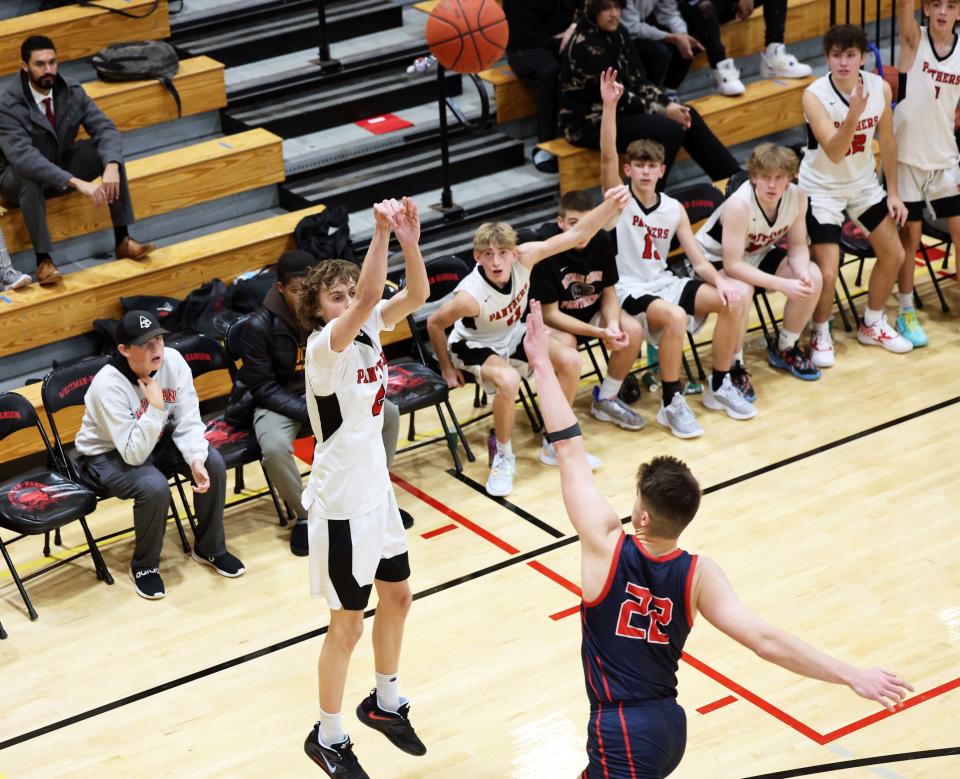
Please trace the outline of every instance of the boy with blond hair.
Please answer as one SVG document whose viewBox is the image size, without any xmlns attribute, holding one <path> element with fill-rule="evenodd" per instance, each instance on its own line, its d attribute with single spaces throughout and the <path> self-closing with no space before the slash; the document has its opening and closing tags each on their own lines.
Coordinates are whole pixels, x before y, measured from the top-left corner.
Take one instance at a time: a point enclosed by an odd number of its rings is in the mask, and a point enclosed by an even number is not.
<svg viewBox="0 0 960 779">
<path fill-rule="evenodd" d="M 531 374 L 522 345 L 524 331 L 523 319 L 528 303 L 531 270 L 540 261 L 589 241 L 599 230 L 616 217 L 628 198 L 627 188 L 620 186 L 607 191 L 604 203 L 590 211 L 571 229 L 542 241 L 518 243 L 516 232 L 508 225 L 499 222 L 481 225 L 474 236 L 473 249 L 477 266 L 458 285 L 452 298 L 439 307 L 427 320 L 427 330 L 444 378 L 450 388 L 464 385 L 463 371 L 470 372 L 486 393 L 493 396 L 493 414 L 496 449 L 485 491 L 494 496 L 506 496 L 512 492 L 516 466 L 511 441 L 516 409 L 516 396 L 522 380 Z M 566 397 L 572 402 L 579 382 L 581 362 L 577 349 L 553 338 L 550 349 L 551 360 Z M 551 445 L 545 440 L 540 455 L 541 463 L 556 465 Z M 453 329 L 448 340 L 445 330 L 452 325 Z M 592 464 L 598 466 L 600 461 L 593 457 Z"/>
</svg>

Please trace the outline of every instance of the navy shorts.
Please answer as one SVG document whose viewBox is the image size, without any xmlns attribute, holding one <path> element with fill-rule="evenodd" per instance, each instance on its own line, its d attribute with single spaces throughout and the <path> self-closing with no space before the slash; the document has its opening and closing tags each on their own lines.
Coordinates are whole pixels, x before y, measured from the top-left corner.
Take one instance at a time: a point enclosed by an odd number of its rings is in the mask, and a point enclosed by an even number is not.
<svg viewBox="0 0 960 779">
<path fill-rule="evenodd" d="M 587 745 L 589 765 L 581 775 L 582 779 L 660 779 L 669 775 L 678 766 L 685 751 L 686 739 L 686 719 L 684 711 L 674 698 L 623 703 L 598 704 L 591 706 Z"/>
</svg>

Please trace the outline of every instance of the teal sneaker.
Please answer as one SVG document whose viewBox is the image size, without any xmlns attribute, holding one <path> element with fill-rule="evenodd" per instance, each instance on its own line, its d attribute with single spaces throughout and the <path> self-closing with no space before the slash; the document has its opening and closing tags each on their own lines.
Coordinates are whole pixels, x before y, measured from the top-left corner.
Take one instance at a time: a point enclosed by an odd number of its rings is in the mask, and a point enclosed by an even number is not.
<svg viewBox="0 0 960 779">
<path fill-rule="evenodd" d="M 897 318 L 896 323 L 896 330 L 909 341 L 911 342 L 914 348 L 922 347 L 928 345 L 928 338 L 917 316 L 916 311 L 912 309 L 904 310 Z"/>
</svg>

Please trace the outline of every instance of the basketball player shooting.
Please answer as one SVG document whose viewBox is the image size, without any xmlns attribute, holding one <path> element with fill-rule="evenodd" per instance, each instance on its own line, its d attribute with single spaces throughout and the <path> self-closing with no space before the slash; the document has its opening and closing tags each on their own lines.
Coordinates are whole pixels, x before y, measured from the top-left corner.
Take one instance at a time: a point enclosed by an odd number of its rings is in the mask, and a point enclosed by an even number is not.
<svg viewBox="0 0 960 779">
<path fill-rule="evenodd" d="M 679 765 L 687 742 L 684 710 L 677 704 L 677 665 L 697 611 L 716 627 L 766 660 L 801 675 L 850 687 L 857 694 L 894 710 L 914 688 L 896 675 L 880 668 L 858 668 L 824 654 L 787 632 L 766 623 L 742 603 L 716 562 L 679 549 L 677 539 L 698 510 L 701 494 L 698 482 L 684 463 L 672 457 L 658 457 L 640 466 L 631 518 L 636 534 L 628 539 L 617 513 L 598 489 L 588 462 L 576 418 L 557 382 L 548 356 L 548 335 L 538 301 L 531 301 L 524 347 L 534 371 L 547 434 L 557 451 L 564 504 L 581 543 L 582 633 L 581 650 L 590 709 L 587 747 L 589 763 L 581 779 L 623 779 L 667 776 Z"/>
</svg>

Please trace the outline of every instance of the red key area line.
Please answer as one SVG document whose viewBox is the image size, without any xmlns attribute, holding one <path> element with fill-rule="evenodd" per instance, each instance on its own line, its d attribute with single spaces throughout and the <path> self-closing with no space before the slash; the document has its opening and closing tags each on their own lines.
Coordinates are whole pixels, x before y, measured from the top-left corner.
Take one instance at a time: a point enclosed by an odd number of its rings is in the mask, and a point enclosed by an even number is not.
<svg viewBox="0 0 960 779">
<path fill-rule="evenodd" d="M 894 712 L 884 709 L 826 734 L 822 734 L 688 653 L 684 651 L 680 659 L 729 690 L 794 730 L 820 745 L 825 745 L 845 736 L 960 687 L 960 676 L 954 679 L 908 699 Z M 413 495 L 469 530 L 511 555 L 519 554 L 519 550 L 401 478 L 391 473 L 391 480 Z M 575 584 L 538 561 L 532 559 L 527 565 L 577 596 L 581 598 L 581 589 Z M 551 619 L 558 620 L 579 611 L 579 605 L 551 615 Z"/>
<path fill-rule="evenodd" d="M 734 695 L 729 695 L 725 697 L 706 705 L 697 708 L 696 710 L 699 714 L 704 715 L 736 702 L 738 700 Z"/>
</svg>

